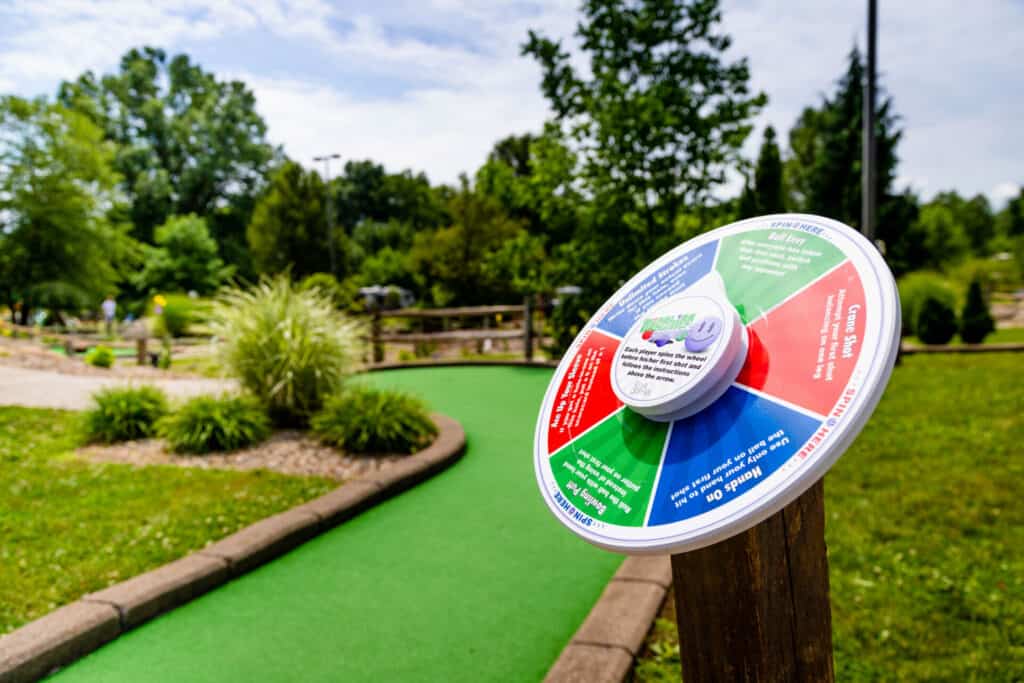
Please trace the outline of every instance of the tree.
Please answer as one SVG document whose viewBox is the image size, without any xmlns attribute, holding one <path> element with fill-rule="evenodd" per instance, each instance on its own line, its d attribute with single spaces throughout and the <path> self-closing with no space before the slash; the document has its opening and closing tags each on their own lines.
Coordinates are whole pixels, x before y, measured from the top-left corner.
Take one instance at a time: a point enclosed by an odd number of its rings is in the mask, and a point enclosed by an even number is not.
<svg viewBox="0 0 1024 683">
<path fill-rule="evenodd" d="M 529 134 L 508 137 L 496 143 L 486 162 L 476 173 L 476 188 L 481 192 L 495 198 L 510 216 L 523 222 L 529 234 L 541 237 L 550 245 L 562 244 L 571 239 L 578 225 L 580 206 L 583 201 L 575 184 L 576 156 L 568 147 L 557 128 L 549 125 L 540 137 Z"/>
<path fill-rule="evenodd" d="M 987 198 L 980 194 L 968 200 L 963 198 L 955 191 L 940 192 L 930 203 L 943 205 L 952 211 L 956 223 L 960 226 L 970 243 L 971 251 L 979 255 L 986 255 L 989 251 L 990 244 L 995 234 L 995 219 Z"/>
<path fill-rule="evenodd" d="M 801 210 L 830 217 L 859 229 L 861 225 L 861 181 L 865 69 L 861 53 L 855 46 L 849 54 L 846 69 L 832 97 L 824 97 L 818 108 L 806 108 L 789 134 L 791 153 L 785 167 L 791 205 Z M 896 255 L 896 263 L 903 264 L 905 254 L 913 249 L 905 232 L 908 212 L 913 214 L 913 208 L 907 204 L 912 195 L 896 193 L 893 188 L 898 160 L 896 150 L 902 134 L 898 127 L 892 97 L 884 97 L 876 114 L 877 165 L 876 194 L 878 205 L 876 237 L 886 243 L 887 255 Z M 890 261 L 897 273 L 901 271 Z"/>
<path fill-rule="evenodd" d="M 254 94 L 240 81 L 221 81 L 182 54 L 169 59 L 163 50 L 147 47 L 128 51 L 121 59 L 119 72 L 98 77 L 91 71 L 59 87 L 58 101 L 88 117 L 102 129 L 106 139 L 119 145 L 114 165 L 123 178 L 122 188 L 131 201 L 130 215 L 136 237 L 150 243 L 154 229 L 172 215 L 196 214 L 208 218 L 215 237 L 231 262 L 244 265 L 245 226 L 276 152 L 266 139 L 266 124 L 256 111 Z"/>
<path fill-rule="evenodd" d="M 137 289 L 148 294 L 195 291 L 201 294 L 210 294 L 229 278 L 233 270 L 219 258 L 217 244 L 211 235 L 205 221 L 194 214 L 183 216 L 173 216 L 155 231 L 156 246 L 144 246 L 145 263 L 141 272 L 134 278 Z"/>
<path fill-rule="evenodd" d="M 785 211 L 785 204 L 783 186 L 783 169 L 775 132 L 772 126 L 767 126 L 764 132 L 764 137 L 760 150 L 755 171 L 755 182 L 754 187 L 757 209 L 760 214 L 768 214 L 781 213 Z"/>
<path fill-rule="evenodd" d="M 964 307 L 961 315 L 960 328 L 961 339 L 966 343 L 981 343 L 985 337 L 994 331 L 995 325 L 982 292 L 980 281 L 976 278 L 970 282 Z"/>
<path fill-rule="evenodd" d="M 254 266 L 260 274 L 276 274 L 290 269 L 293 277 L 297 279 L 318 272 L 330 272 L 328 229 L 324 210 L 325 186 L 317 171 L 305 171 L 299 164 L 288 160 L 272 175 L 267 189 L 257 202 L 247 232 L 248 243 Z M 348 253 L 347 241 L 341 229 L 335 229 L 336 251 L 344 256 Z M 347 256 L 339 260 L 346 265 Z"/>
<path fill-rule="evenodd" d="M 1006 206 L 998 215 L 997 220 L 997 232 L 1000 236 L 1012 240 L 1024 236 L 1024 186 L 1022 186 L 1017 196 L 1009 200 Z"/>
<path fill-rule="evenodd" d="M 503 280 L 486 266 L 492 253 L 498 251 L 506 242 L 514 240 L 523 230 L 522 225 L 505 214 L 498 203 L 492 198 L 474 191 L 464 175 L 459 190 L 450 201 L 448 209 L 453 221 L 451 225 L 433 232 L 417 233 L 410 257 L 412 266 L 420 278 L 424 288 L 429 288 L 434 303 L 438 305 L 512 302 L 518 298 L 509 282 Z"/>
<path fill-rule="evenodd" d="M 925 251 L 927 255 L 927 265 L 937 268 L 962 260 L 970 251 L 970 242 L 963 228 L 957 220 L 953 211 L 940 202 L 932 202 L 922 207 L 918 220 L 918 233 L 923 239 Z"/>
<path fill-rule="evenodd" d="M 137 246 L 128 235 L 128 227 L 111 222 L 110 211 L 117 201 L 117 176 L 112 169 L 113 145 L 103 141 L 103 132 L 84 116 L 43 100 L 29 101 L 15 96 L 0 96 L 0 291 L 11 310 L 21 301 L 21 323 L 27 323 L 32 309 L 40 305 L 81 308 L 99 302 L 137 261 Z"/>
<path fill-rule="evenodd" d="M 415 174 L 407 170 L 400 173 L 387 173 L 383 166 L 370 160 L 346 162 L 342 175 L 332 181 L 331 185 L 338 224 L 350 230 L 367 221 L 384 223 L 395 221 L 411 225 L 414 230 L 431 229 L 447 222 L 442 199 L 423 173 Z"/>
<path fill-rule="evenodd" d="M 749 92 L 749 70 L 746 60 L 725 61 L 732 39 L 717 30 L 721 15 L 717 0 L 640 0 L 628 3 L 611 0 L 584 0 L 576 32 L 590 67 L 580 71 L 561 44 L 532 31 L 522 51 L 539 62 L 543 74 L 542 89 L 560 124 L 579 149 L 583 187 L 595 201 L 603 231 L 615 231 L 608 246 L 613 252 L 630 254 L 634 267 L 670 246 L 677 213 L 708 203 L 715 189 L 726 181 L 728 172 L 740 162 L 740 148 L 751 129 L 751 119 L 767 101 L 764 95 Z"/>
</svg>

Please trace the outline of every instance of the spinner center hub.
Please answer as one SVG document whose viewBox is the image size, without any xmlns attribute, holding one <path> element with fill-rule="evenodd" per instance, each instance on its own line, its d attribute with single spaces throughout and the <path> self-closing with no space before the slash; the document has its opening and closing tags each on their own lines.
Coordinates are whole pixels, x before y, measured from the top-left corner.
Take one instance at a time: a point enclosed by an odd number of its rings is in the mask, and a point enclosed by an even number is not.
<svg viewBox="0 0 1024 683">
<path fill-rule="evenodd" d="M 658 421 L 670 421 L 691 415 L 720 397 L 738 374 L 746 355 L 746 332 L 737 312 L 723 297 L 709 294 L 685 294 L 665 300 L 645 311 L 627 333 L 614 356 L 611 373 L 613 391 L 621 402 L 645 417 Z"/>
</svg>

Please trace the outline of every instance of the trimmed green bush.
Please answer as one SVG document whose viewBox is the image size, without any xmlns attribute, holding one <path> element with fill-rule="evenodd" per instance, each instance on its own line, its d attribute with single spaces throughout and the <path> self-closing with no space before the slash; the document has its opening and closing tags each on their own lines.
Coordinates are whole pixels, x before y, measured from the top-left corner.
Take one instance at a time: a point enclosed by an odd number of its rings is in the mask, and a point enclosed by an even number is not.
<svg viewBox="0 0 1024 683">
<path fill-rule="evenodd" d="M 197 396 L 187 401 L 171 414 L 164 417 L 157 424 L 158 434 L 166 440 L 171 449 L 177 452 L 202 454 L 214 451 L 231 451 L 263 441 L 270 434 L 270 421 L 259 402 L 249 397 L 223 395 L 219 396 Z"/>
<path fill-rule="evenodd" d="M 924 271 L 909 274 L 900 279 L 898 286 L 902 310 L 903 335 L 908 336 L 920 335 L 916 326 L 924 301 L 928 298 L 936 299 L 955 311 L 957 307 L 957 291 L 946 278 L 937 273 Z"/>
<path fill-rule="evenodd" d="M 108 347 L 102 345 L 98 345 L 89 349 L 84 356 L 84 361 L 88 364 L 96 367 L 109 368 L 114 364 L 115 358 L 113 350 Z"/>
<path fill-rule="evenodd" d="M 933 297 L 926 297 L 922 304 L 915 324 L 915 328 L 918 338 L 926 344 L 948 344 L 957 332 L 957 321 L 954 309 L 944 301 Z"/>
<path fill-rule="evenodd" d="M 108 443 L 145 438 L 155 435 L 155 423 L 167 413 L 167 399 L 161 390 L 153 386 L 140 386 L 136 387 L 102 389 L 92 395 L 94 406 L 84 414 L 86 437 L 91 442 Z"/>
<path fill-rule="evenodd" d="M 226 374 L 237 379 L 244 388 L 267 406 L 272 419 L 279 424 L 302 425 L 322 406 L 325 398 L 339 389 L 344 379 L 350 375 L 361 358 L 364 343 L 361 324 L 337 311 L 331 297 L 315 287 L 306 290 L 293 286 L 285 275 L 272 279 L 264 279 L 251 289 L 232 289 L 223 294 L 215 304 L 211 323 L 214 333 L 220 338 L 219 357 Z"/>
<path fill-rule="evenodd" d="M 982 292 L 981 283 L 977 278 L 970 283 L 965 304 L 961 315 L 960 332 L 961 339 L 966 343 L 982 343 L 985 337 L 994 331 L 995 325 Z"/>
<path fill-rule="evenodd" d="M 354 453 L 389 453 L 410 454 L 428 445 L 437 434 L 437 427 L 430 418 L 423 401 L 405 393 L 357 385 L 348 387 L 328 400 L 322 411 L 315 415 L 311 422 L 313 432 L 324 442 Z"/>
</svg>

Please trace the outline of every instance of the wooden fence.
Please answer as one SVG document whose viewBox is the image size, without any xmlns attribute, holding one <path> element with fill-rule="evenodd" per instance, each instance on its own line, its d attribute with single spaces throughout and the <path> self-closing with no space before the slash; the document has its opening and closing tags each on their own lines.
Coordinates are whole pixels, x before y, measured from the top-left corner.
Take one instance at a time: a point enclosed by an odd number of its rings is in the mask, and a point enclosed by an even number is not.
<svg viewBox="0 0 1024 683">
<path fill-rule="evenodd" d="M 497 305 L 425 309 L 399 309 L 371 313 L 369 337 L 373 364 L 385 361 L 384 343 L 406 343 L 417 344 L 473 342 L 483 343 L 487 340 L 523 339 L 524 360 L 532 361 L 534 354 L 534 307 L 531 300 L 527 298 L 522 305 Z M 419 320 L 419 331 L 386 331 L 384 322 L 398 319 Z M 426 331 L 430 321 L 439 321 L 441 330 Z M 491 328 L 491 320 L 501 316 L 501 326 Z M 512 327 L 505 325 L 504 316 L 509 316 L 509 322 L 519 322 L 518 326 Z M 466 320 L 479 319 L 479 325 L 463 326 Z"/>
</svg>

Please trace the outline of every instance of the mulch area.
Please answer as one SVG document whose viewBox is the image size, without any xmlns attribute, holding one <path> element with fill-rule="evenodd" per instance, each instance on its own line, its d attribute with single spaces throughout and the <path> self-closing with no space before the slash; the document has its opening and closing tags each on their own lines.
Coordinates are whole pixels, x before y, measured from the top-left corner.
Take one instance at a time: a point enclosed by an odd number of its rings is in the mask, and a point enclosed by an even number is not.
<svg viewBox="0 0 1024 683">
<path fill-rule="evenodd" d="M 267 441 L 255 446 L 228 453 L 201 455 L 181 455 L 166 451 L 162 440 L 155 439 L 125 442 L 106 446 L 93 445 L 79 449 L 79 455 L 91 461 L 129 464 L 137 466 L 164 465 L 210 469 L 228 469 L 241 470 L 264 469 L 295 476 L 318 476 L 342 481 L 382 471 L 405 457 L 400 455 L 352 455 L 324 445 L 300 431 L 278 431 Z"/>
</svg>

